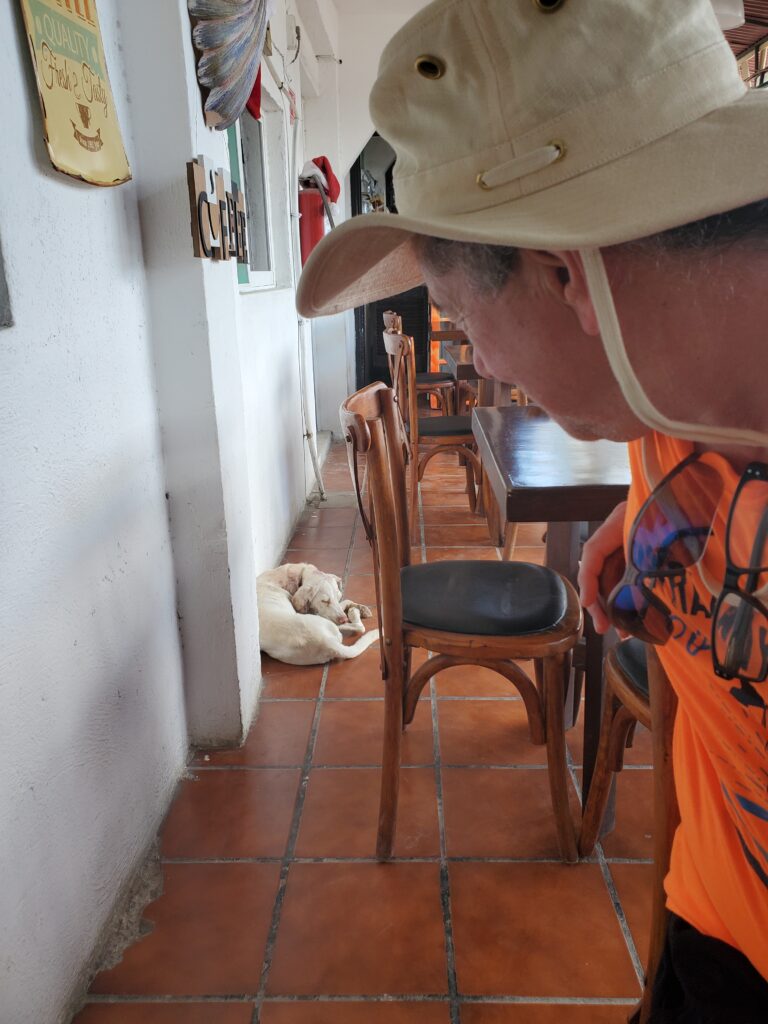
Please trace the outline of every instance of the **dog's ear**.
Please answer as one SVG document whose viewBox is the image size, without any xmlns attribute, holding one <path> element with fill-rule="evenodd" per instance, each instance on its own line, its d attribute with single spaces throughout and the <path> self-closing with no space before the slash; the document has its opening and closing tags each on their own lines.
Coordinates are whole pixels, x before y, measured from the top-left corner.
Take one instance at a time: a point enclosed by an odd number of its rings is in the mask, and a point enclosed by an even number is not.
<svg viewBox="0 0 768 1024">
<path fill-rule="evenodd" d="M 291 602 L 294 608 L 298 613 L 305 614 L 309 612 L 311 604 L 318 590 L 316 586 L 303 585 L 296 590 L 291 599 Z"/>
<path fill-rule="evenodd" d="M 343 591 L 343 582 L 341 578 L 333 574 L 332 578 L 336 583 L 338 587 L 339 593 L 341 595 Z"/>
<path fill-rule="evenodd" d="M 289 595 L 294 595 L 300 587 L 302 582 L 302 578 L 306 565 L 303 563 L 292 564 L 288 563 L 280 568 L 285 569 L 283 587 Z"/>
</svg>

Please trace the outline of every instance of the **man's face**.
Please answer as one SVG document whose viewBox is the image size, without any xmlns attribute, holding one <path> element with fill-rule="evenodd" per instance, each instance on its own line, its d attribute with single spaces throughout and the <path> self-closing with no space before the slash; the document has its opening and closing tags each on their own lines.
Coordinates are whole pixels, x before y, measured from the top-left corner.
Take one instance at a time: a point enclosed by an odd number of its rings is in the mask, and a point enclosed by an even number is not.
<svg viewBox="0 0 768 1024">
<path fill-rule="evenodd" d="M 599 335 L 585 332 L 577 311 L 563 297 L 562 279 L 552 267 L 545 267 L 524 251 L 521 266 L 498 293 L 483 293 L 459 269 L 439 276 L 422 267 L 431 297 L 446 317 L 467 333 L 474 346 L 474 362 L 480 374 L 519 386 L 572 436 L 586 440 L 605 438 L 623 442 L 640 436 L 648 430 L 630 411 L 612 374 Z"/>
</svg>

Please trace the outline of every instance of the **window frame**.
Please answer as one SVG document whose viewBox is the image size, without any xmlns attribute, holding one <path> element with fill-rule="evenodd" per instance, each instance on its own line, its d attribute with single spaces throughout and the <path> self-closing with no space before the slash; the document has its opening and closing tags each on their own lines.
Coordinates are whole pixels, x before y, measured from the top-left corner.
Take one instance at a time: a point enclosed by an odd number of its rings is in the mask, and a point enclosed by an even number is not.
<svg viewBox="0 0 768 1024">
<path fill-rule="evenodd" d="M 238 288 L 241 293 L 270 290 L 276 288 L 275 256 L 269 164 L 268 141 L 262 118 L 260 124 L 262 170 L 264 186 L 264 209 L 266 221 L 266 235 L 270 266 L 269 270 L 254 270 L 249 264 L 237 263 Z M 237 178 L 239 187 L 244 191 L 248 215 L 248 248 L 251 253 L 250 214 L 251 216 L 250 197 L 247 190 L 243 136 L 240 118 L 228 130 L 228 141 L 230 160 L 230 173 Z M 247 111 L 241 116 L 251 117 Z"/>
</svg>

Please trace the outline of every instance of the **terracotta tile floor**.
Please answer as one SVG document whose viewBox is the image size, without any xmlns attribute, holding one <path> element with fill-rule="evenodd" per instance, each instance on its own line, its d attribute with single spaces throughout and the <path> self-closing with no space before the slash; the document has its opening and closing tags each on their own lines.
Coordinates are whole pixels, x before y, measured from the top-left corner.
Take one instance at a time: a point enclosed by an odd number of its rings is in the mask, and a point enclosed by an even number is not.
<svg viewBox="0 0 768 1024">
<path fill-rule="evenodd" d="M 569 868 L 558 862 L 543 750 L 529 745 L 522 704 L 503 680 L 484 669 L 457 668 L 435 678 L 405 736 L 399 822 L 394 862 L 381 866 L 374 858 L 383 709 L 376 647 L 355 661 L 299 669 L 265 659 L 261 711 L 243 748 L 197 755 L 161 831 L 165 891 L 144 913 L 155 928 L 127 951 L 120 965 L 98 976 L 76 1024 L 466 1024 L 620 1024 L 640 993 L 638 977 L 647 942 L 652 869 L 650 743 L 640 730 L 618 785 L 617 827 L 590 861 Z M 310 561 L 345 576 L 347 595 L 375 604 L 371 559 L 353 504 L 343 448 L 335 445 L 324 472 L 330 498 L 321 508 L 306 511 L 285 560 Z M 434 462 L 422 487 L 423 545 L 413 551 L 416 558 L 499 558 L 480 518 L 468 512 L 456 461 L 448 455 Z M 517 557 L 542 560 L 544 525 L 526 524 L 520 529 Z M 578 811 L 581 744 L 580 723 L 569 734 L 575 815 Z"/>
</svg>

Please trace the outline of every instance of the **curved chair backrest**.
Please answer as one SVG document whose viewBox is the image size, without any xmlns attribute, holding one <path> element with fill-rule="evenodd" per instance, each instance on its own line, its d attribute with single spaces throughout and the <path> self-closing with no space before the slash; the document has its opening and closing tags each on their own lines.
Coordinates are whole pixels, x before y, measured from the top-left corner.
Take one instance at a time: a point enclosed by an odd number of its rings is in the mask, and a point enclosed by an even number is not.
<svg viewBox="0 0 768 1024">
<path fill-rule="evenodd" d="M 418 420 L 418 395 L 416 387 L 415 353 L 413 339 L 402 333 L 388 330 L 382 335 L 389 365 L 393 389 L 404 419 L 408 425 L 411 444 L 418 446 L 419 441 Z"/>
<path fill-rule="evenodd" d="M 408 455 L 407 441 L 393 390 L 381 382 L 374 382 L 347 398 L 340 408 L 340 417 L 359 508 L 366 534 L 373 548 L 374 566 L 382 639 L 382 665 L 385 670 L 388 656 L 401 656 L 402 650 L 402 604 L 400 584 L 400 569 L 410 564 L 410 551 L 405 468 Z M 360 456 L 365 456 L 366 467 L 367 508 L 364 498 L 359 462 Z"/>
<path fill-rule="evenodd" d="M 403 328 L 402 321 L 402 317 L 393 311 L 390 310 L 383 313 L 383 321 L 385 330 L 389 331 L 393 331 L 397 333 L 402 333 Z"/>
</svg>

